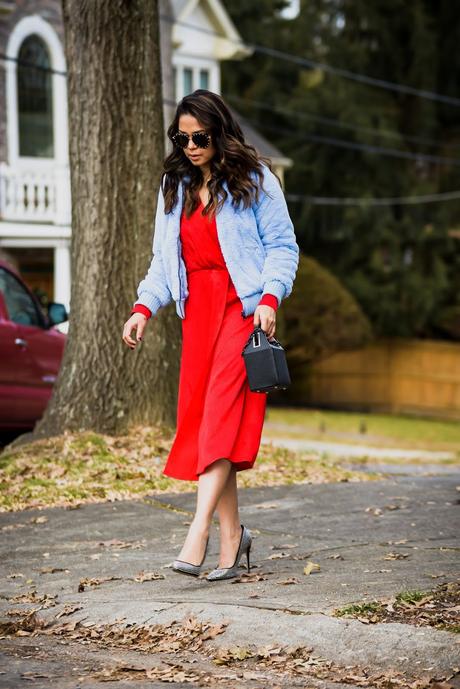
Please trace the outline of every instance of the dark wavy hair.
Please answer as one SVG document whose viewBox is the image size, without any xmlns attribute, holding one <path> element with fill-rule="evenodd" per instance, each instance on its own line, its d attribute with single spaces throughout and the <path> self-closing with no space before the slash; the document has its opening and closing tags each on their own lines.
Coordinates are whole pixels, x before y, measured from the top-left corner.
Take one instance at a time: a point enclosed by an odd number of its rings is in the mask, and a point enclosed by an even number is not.
<svg viewBox="0 0 460 689">
<path fill-rule="evenodd" d="M 173 145 L 173 151 L 165 158 L 161 184 L 165 202 L 165 213 L 171 212 L 178 202 L 178 186 L 186 175 L 188 180 L 184 188 L 184 207 L 187 218 L 199 206 L 198 190 L 203 184 L 203 176 L 200 168 L 192 164 L 181 148 L 175 145 L 172 138 L 179 128 L 179 117 L 184 114 L 193 115 L 210 134 L 216 153 L 210 161 L 211 178 L 207 183 L 210 199 L 204 210 L 205 214 L 214 215 L 222 206 L 228 196 L 222 181 L 226 181 L 234 207 L 242 203 L 244 209 L 259 199 L 259 189 L 262 185 L 263 173 L 261 162 L 265 163 L 273 173 L 269 159 L 258 154 L 255 147 L 246 142 L 240 126 L 221 96 L 206 89 L 198 89 L 185 97 L 178 103 L 174 118 L 167 130 L 167 134 Z M 258 176 L 259 184 L 255 181 L 253 173 Z"/>
</svg>

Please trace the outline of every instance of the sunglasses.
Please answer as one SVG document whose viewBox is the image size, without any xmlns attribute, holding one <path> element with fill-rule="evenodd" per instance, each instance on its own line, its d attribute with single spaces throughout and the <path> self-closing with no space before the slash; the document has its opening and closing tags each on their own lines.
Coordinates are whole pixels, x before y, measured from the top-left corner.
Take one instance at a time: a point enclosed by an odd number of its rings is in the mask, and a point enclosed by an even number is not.
<svg viewBox="0 0 460 689">
<path fill-rule="evenodd" d="M 210 145 L 211 137 L 208 133 L 204 132 L 195 132 L 191 134 L 192 141 L 195 145 L 200 148 L 206 148 Z M 181 148 L 187 148 L 190 136 L 187 133 L 178 132 L 172 136 L 172 139 L 175 144 Z"/>
</svg>

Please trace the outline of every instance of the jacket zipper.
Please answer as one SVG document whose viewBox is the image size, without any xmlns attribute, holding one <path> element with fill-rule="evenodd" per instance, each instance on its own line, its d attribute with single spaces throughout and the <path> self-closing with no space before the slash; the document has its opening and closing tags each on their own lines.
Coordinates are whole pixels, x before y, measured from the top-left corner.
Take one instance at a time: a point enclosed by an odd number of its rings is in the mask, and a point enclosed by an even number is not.
<svg viewBox="0 0 460 689">
<path fill-rule="evenodd" d="M 181 302 L 182 298 L 181 282 L 180 267 L 180 260 L 181 256 L 180 245 L 180 240 L 179 236 L 177 240 L 178 260 L 178 272 L 179 292 L 179 299 Z"/>
</svg>

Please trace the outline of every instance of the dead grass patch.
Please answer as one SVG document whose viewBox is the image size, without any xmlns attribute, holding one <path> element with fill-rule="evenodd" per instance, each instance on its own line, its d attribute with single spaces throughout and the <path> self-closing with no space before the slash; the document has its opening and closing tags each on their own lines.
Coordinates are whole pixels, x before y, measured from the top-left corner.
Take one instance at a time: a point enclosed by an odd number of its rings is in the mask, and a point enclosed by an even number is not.
<svg viewBox="0 0 460 689">
<path fill-rule="evenodd" d="M 157 427 L 138 426 L 131 429 L 128 434 L 116 437 L 88 432 L 76 433 L 66 432 L 61 436 L 40 440 L 3 451 L 0 455 L 0 511 L 12 511 L 53 506 L 71 507 L 84 503 L 122 500 L 145 496 L 151 494 L 188 492 L 195 489 L 196 482 L 176 480 L 163 475 L 162 471 L 172 444 L 173 436 L 170 431 Z M 239 472 L 239 482 L 242 487 L 251 487 L 339 481 L 371 480 L 376 475 L 343 469 L 335 463 L 319 458 L 314 454 L 274 447 L 271 443 L 262 445 L 253 470 Z"/>
</svg>

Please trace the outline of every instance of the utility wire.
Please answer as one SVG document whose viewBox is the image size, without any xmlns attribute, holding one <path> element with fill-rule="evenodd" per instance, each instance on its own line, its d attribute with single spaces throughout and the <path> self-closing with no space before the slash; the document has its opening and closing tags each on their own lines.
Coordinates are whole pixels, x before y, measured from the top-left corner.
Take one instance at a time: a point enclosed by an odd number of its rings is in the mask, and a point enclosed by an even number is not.
<svg viewBox="0 0 460 689">
<path fill-rule="evenodd" d="M 443 157 L 420 153 L 413 153 L 397 149 L 393 149 L 367 144 L 363 144 L 340 139 L 311 134 L 299 134 L 294 131 L 258 122 L 242 115 L 241 119 L 254 126 L 290 136 L 303 141 L 311 141 L 332 146 L 367 152 L 379 155 L 426 162 L 443 164 L 460 165 L 460 159 Z M 175 101 L 164 99 L 163 102 L 170 105 L 176 105 Z"/>
<path fill-rule="evenodd" d="M 307 202 L 314 205 L 333 206 L 384 206 L 422 204 L 438 202 L 442 202 L 460 199 L 460 191 L 452 191 L 443 193 L 417 196 L 377 198 L 343 197 L 324 197 L 295 194 L 285 194 L 286 200 L 294 202 Z"/>
<path fill-rule="evenodd" d="M 327 118 L 305 112 L 299 112 L 277 107 L 270 106 L 259 101 L 243 99 L 233 95 L 227 95 L 226 100 L 238 102 L 242 104 L 247 104 L 276 113 L 289 115 L 304 119 L 308 119 L 336 127 L 350 129 L 354 131 L 362 131 L 370 134 L 374 133 L 382 137 L 398 139 L 401 135 L 396 132 L 392 132 L 387 130 L 380 130 L 363 127 L 349 123 L 345 123 L 333 118 Z M 67 76 L 67 72 L 56 70 L 52 68 L 37 65 L 33 63 L 8 56 L 4 53 L 0 53 L 0 59 L 17 63 L 19 65 L 46 72 L 63 76 Z M 403 135 L 406 140 L 425 145 L 437 146 L 440 144 L 433 140 L 425 139 L 418 137 Z M 177 105 L 176 101 L 170 101 L 164 99 L 165 104 Z"/>
<path fill-rule="evenodd" d="M 371 77 L 349 70 L 332 66 L 262 45 L 250 43 L 234 39 L 226 39 L 230 42 L 243 47 L 248 47 L 256 52 L 311 68 L 320 69 L 326 72 L 368 85 L 375 86 L 383 89 L 417 96 L 426 99 L 440 102 L 458 107 L 460 106 L 460 99 L 430 91 Z M 200 32 L 217 37 L 221 37 L 219 33 L 202 27 L 177 20 L 167 15 L 160 14 L 160 19 Z M 23 64 L 44 71 L 48 71 L 61 76 L 66 76 L 66 72 L 38 66 L 34 64 L 20 61 Z M 17 58 L 13 58 L 2 53 L 0 59 L 18 62 Z"/>
<path fill-rule="evenodd" d="M 365 144 L 356 143 L 342 139 L 337 139 L 314 134 L 302 135 L 301 139 L 338 147 L 364 151 L 370 153 L 398 158 L 444 164 L 460 165 L 460 160 L 455 158 L 447 158 L 439 156 L 433 156 L 421 153 L 417 154 L 404 151 Z M 4 53 L 0 53 L 0 59 L 8 60 L 24 66 L 30 67 L 62 76 L 67 76 L 66 72 L 56 70 L 50 67 L 39 66 L 32 63 L 9 56 Z M 290 130 L 277 127 L 271 127 L 249 119 L 244 118 L 249 123 L 279 132 L 292 136 L 299 136 Z M 177 104 L 164 98 L 163 103 L 176 105 Z"/>
<path fill-rule="evenodd" d="M 262 129 L 266 129 L 272 131 L 294 137 L 299 141 L 310 141 L 325 144 L 332 146 L 354 150 L 403 159 L 450 165 L 460 166 L 460 159 L 455 158 L 451 158 L 420 153 L 415 153 L 368 144 L 364 144 L 320 135 L 310 134 L 299 134 L 294 131 L 269 125 L 246 118 L 243 118 L 248 122 Z"/>
<path fill-rule="evenodd" d="M 263 102 L 239 97 L 232 94 L 226 94 L 225 99 L 229 102 L 233 102 L 245 105 L 250 105 L 263 110 L 277 114 L 286 115 L 302 119 L 309 120 L 337 128 L 346 129 L 376 135 L 380 137 L 407 141 L 433 147 L 438 147 L 441 145 L 439 141 L 400 133 L 389 130 L 365 127 L 333 118 L 324 117 L 307 111 L 296 111 L 277 106 L 272 106 Z M 457 148 L 460 146 L 454 144 L 450 147 Z"/>
<path fill-rule="evenodd" d="M 19 65 L 29 67 L 29 68 L 62 76 L 67 76 L 67 72 L 54 69 L 55 68 L 41 66 L 30 62 L 9 56 L 3 53 L 0 53 L 0 59 L 7 61 L 14 62 Z"/>
<path fill-rule="evenodd" d="M 311 134 L 311 135 L 302 135 L 302 139 L 315 141 L 321 143 L 357 150 L 362 150 L 372 153 L 408 159 L 423 160 L 427 162 L 447 163 L 456 165 L 460 164 L 460 160 L 435 156 L 431 156 L 427 154 L 419 154 L 402 151 L 395 149 L 388 149 L 383 147 L 356 143 L 341 139 L 337 139 Z M 63 71 L 59 71 L 49 67 L 38 66 L 32 63 L 8 56 L 4 53 L 0 53 L 0 59 L 11 61 L 20 65 L 63 76 L 68 74 Z M 246 120 L 257 126 L 288 134 L 292 136 L 293 134 L 292 130 L 281 129 L 277 127 L 271 127 L 245 117 Z M 162 99 L 165 104 L 178 105 L 173 101 Z M 290 111 L 290 114 L 302 117 L 302 113 L 297 113 Z M 394 136 L 398 136 L 395 132 Z"/>
<path fill-rule="evenodd" d="M 332 206 L 360 206 L 358 205 L 373 206 L 410 205 L 449 201 L 460 199 L 460 191 L 448 192 L 417 196 L 370 198 L 362 197 L 324 197 L 285 193 L 286 201 L 301 202 L 305 201 L 315 205 Z M 168 99 L 164 99 L 165 104 L 176 106 L 176 102 Z"/>
<path fill-rule="evenodd" d="M 253 51 L 303 66 L 322 70 L 328 73 L 361 83 L 400 93 L 404 93 L 426 99 L 460 107 L 460 99 L 430 91 L 372 77 L 345 69 L 339 68 L 306 58 L 265 46 L 236 39 L 225 39 L 229 42 L 245 48 L 250 47 Z M 171 16 L 160 14 L 160 18 L 168 22 L 217 37 L 222 37 L 219 33 L 202 27 L 178 20 Z"/>
</svg>

